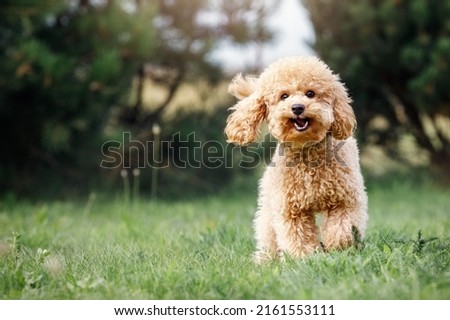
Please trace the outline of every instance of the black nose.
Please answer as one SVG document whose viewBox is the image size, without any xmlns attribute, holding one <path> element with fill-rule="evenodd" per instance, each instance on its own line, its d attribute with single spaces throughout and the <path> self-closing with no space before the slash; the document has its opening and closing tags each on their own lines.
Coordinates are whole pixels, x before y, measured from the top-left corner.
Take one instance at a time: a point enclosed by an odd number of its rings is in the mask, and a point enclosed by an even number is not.
<svg viewBox="0 0 450 320">
<path fill-rule="evenodd" d="M 306 107 L 302 104 L 296 104 L 292 105 L 292 111 L 295 115 L 299 116 L 300 115 L 304 112 L 305 108 Z"/>
</svg>

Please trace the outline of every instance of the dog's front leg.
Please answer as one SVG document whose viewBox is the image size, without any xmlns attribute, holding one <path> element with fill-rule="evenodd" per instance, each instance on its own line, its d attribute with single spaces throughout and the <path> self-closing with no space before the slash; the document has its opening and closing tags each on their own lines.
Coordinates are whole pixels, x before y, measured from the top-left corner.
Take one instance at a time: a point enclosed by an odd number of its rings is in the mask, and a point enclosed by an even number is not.
<svg viewBox="0 0 450 320">
<path fill-rule="evenodd" d="M 319 244 L 316 224 L 314 215 L 309 213 L 299 213 L 297 214 L 292 214 L 286 215 L 280 219 L 275 224 L 276 239 L 281 254 L 285 253 L 294 258 L 304 257 L 306 255 L 318 250 L 320 246 Z"/>
<path fill-rule="evenodd" d="M 358 208 L 359 207 L 353 208 L 339 207 L 329 211 L 325 216 L 321 229 L 321 236 L 323 245 L 326 250 L 339 249 L 344 249 L 360 241 L 364 234 L 367 217 L 366 211 L 364 207 Z"/>
<path fill-rule="evenodd" d="M 276 257 L 277 250 L 277 246 L 275 233 L 272 222 L 272 218 L 268 209 L 263 206 L 263 207 L 259 209 L 254 220 L 254 224 L 256 245 L 257 249 L 254 255 L 254 258 L 257 263 L 262 263 L 266 261 L 270 260 Z"/>
</svg>

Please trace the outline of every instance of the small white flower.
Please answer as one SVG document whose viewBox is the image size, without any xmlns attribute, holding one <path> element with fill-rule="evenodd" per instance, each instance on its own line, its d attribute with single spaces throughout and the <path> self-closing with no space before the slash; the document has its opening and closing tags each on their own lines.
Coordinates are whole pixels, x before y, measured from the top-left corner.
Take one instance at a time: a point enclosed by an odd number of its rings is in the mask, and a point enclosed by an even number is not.
<svg viewBox="0 0 450 320">
<path fill-rule="evenodd" d="M 134 177 L 136 177 L 140 176 L 140 170 L 138 168 L 134 168 L 132 172 Z"/>
<path fill-rule="evenodd" d="M 161 132 L 161 127 L 156 123 L 154 123 L 152 127 L 152 133 L 155 135 L 159 135 Z"/>
</svg>

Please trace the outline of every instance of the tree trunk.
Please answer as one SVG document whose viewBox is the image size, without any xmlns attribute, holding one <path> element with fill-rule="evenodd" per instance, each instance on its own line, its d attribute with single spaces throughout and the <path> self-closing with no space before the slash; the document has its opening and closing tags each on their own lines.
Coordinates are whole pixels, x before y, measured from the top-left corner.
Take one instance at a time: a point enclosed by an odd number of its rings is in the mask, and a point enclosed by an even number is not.
<svg viewBox="0 0 450 320">
<path fill-rule="evenodd" d="M 440 132 L 433 122 L 434 129 L 436 133 L 436 137 L 439 142 L 439 146 L 438 146 L 432 142 L 432 138 L 427 133 L 420 114 L 417 109 L 416 106 L 400 94 L 396 94 L 403 107 L 404 114 L 407 118 L 412 133 L 418 145 L 422 148 L 429 152 L 431 169 L 439 175 L 445 183 L 450 183 L 450 175 L 448 174 L 450 171 L 450 143 Z M 396 90 L 396 92 L 403 92 L 400 90 Z M 433 116 L 428 115 L 432 120 Z"/>
<path fill-rule="evenodd" d="M 171 84 L 170 83 L 169 89 L 167 95 L 165 99 L 154 111 L 150 113 L 142 120 L 140 124 L 142 127 L 146 127 L 153 123 L 158 122 L 159 122 L 162 113 L 167 107 L 170 103 L 174 97 L 177 90 L 181 84 L 182 80 L 182 75 L 183 74 L 179 73 Z"/>
</svg>

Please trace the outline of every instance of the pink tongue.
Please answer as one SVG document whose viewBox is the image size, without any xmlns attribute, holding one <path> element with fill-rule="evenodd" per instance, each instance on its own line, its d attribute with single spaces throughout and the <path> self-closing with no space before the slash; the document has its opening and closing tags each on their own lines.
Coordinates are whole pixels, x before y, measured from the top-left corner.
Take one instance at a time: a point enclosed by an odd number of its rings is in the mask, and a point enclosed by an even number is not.
<svg viewBox="0 0 450 320">
<path fill-rule="evenodd" d="M 306 125 L 307 121 L 306 119 L 298 118 L 295 120 L 298 126 L 302 128 Z"/>
<path fill-rule="evenodd" d="M 292 121 L 294 121 L 294 125 L 296 130 L 298 131 L 302 131 L 306 129 L 307 128 L 309 124 L 309 120 L 304 118 L 296 118 Z"/>
</svg>

